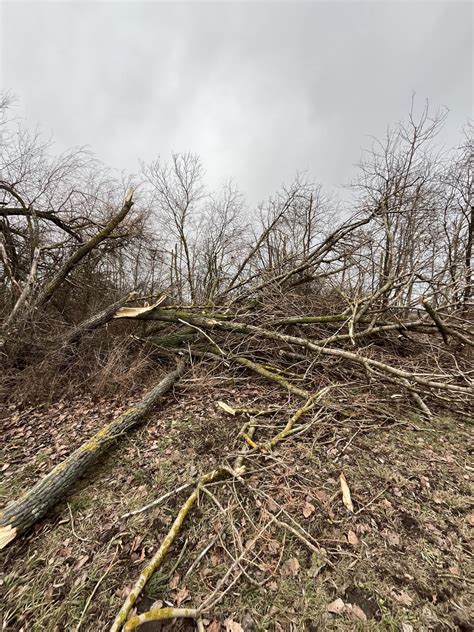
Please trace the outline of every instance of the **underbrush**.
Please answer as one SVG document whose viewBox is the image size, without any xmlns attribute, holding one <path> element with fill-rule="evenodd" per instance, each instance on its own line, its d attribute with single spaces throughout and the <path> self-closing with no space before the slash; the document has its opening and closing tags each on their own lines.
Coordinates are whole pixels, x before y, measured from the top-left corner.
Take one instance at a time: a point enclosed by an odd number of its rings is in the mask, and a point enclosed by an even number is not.
<svg viewBox="0 0 474 632">
<path fill-rule="evenodd" d="M 153 355 L 153 351 L 142 344 L 127 330 L 127 325 L 113 323 L 107 328 L 87 335 L 77 343 L 65 347 L 58 343 L 58 334 L 37 337 L 34 344 L 28 335 L 24 332 L 4 349 L 4 370 L 0 379 L 0 391 L 5 402 L 25 405 L 53 402 L 79 394 L 89 395 L 95 398 L 107 397 L 126 392 L 133 394 L 137 388 L 152 384 L 160 370 L 160 363 Z"/>
<path fill-rule="evenodd" d="M 241 555 L 234 585 L 219 588 L 220 601 L 204 617 L 205 628 L 215 632 L 242 628 L 247 631 L 382 630 L 469 630 L 468 588 L 472 580 L 467 553 L 470 521 L 469 480 L 469 430 L 458 419 L 438 416 L 429 422 L 380 405 L 378 414 L 352 414 L 316 420 L 306 432 L 282 443 L 271 453 L 247 457 L 248 474 L 243 480 L 210 485 L 186 521 L 163 565 L 151 580 L 137 605 L 138 612 L 165 604 L 191 606 L 202 602 Z M 242 447 L 239 418 L 226 414 L 216 403 L 219 399 L 233 406 L 282 407 L 260 421 L 263 434 L 280 429 L 298 404 L 260 382 L 214 376 L 197 368 L 177 388 L 176 397 L 102 461 L 49 516 L 3 554 L 1 586 L 5 630 L 59 631 L 64 629 L 107 630 L 144 564 L 153 556 L 189 492 L 175 493 L 148 511 L 124 517 L 222 463 L 231 464 Z M 11 439 L 5 454 L 7 484 L 2 491 L 3 502 L 16 495 L 13 485 L 23 489 L 84 438 L 128 404 L 120 400 L 88 401 L 10 412 L 16 423 L 14 436 L 25 438 L 33 420 L 37 430 L 13 452 Z M 353 514 L 343 505 L 338 477 L 344 471 L 354 502 Z M 193 630 L 192 622 L 182 621 L 143 629 L 153 630 Z M 46 465 L 43 456 L 47 448 L 54 447 Z M 354 391 L 351 411 L 361 395 Z"/>
</svg>

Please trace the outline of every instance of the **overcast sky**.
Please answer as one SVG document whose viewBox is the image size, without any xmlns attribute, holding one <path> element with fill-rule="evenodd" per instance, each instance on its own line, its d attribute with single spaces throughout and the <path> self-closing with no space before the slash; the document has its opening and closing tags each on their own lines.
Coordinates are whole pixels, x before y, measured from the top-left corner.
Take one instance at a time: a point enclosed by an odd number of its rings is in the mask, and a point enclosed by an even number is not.
<svg viewBox="0 0 474 632">
<path fill-rule="evenodd" d="M 421 106 L 427 97 L 434 108 L 444 104 L 452 110 L 442 139 L 448 145 L 457 143 L 462 125 L 472 113 L 473 95 L 472 69 L 473 33 L 471 4 L 454 2 L 370 2 L 256 3 L 66 2 L 14 2 L 1 3 L 1 89 L 15 93 L 27 122 L 53 134 L 60 149 L 87 144 L 110 166 L 136 172 L 139 158 L 147 160 L 176 151 L 193 151 L 201 156 L 212 187 L 232 177 L 251 203 L 269 195 L 298 171 L 307 170 L 315 180 L 331 187 L 350 181 L 362 147 L 370 145 L 369 134 L 383 135 L 387 125 L 407 115 L 413 90 Z"/>
</svg>

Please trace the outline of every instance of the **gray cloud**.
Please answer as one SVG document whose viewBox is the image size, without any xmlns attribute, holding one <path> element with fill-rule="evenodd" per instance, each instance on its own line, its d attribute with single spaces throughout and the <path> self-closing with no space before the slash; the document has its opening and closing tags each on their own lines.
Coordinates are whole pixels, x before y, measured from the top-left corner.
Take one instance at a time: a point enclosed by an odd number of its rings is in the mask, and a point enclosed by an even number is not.
<svg viewBox="0 0 474 632">
<path fill-rule="evenodd" d="M 17 94 L 27 121 L 53 133 L 59 148 L 88 144 L 103 161 L 119 169 L 136 170 L 138 158 L 148 160 L 175 150 L 200 153 L 213 186 L 232 176 L 252 203 L 271 193 L 284 181 L 289 181 L 297 170 L 308 170 L 313 178 L 331 187 L 349 181 L 363 146 L 370 144 L 367 134 L 383 135 L 387 124 L 406 116 L 414 89 L 420 106 L 427 97 L 433 106 L 446 105 L 452 110 L 441 140 L 448 145 L 457 143 L 461 126 L 472 113 L 472 10 L 470 3 L 444 2 L 392 2 L 238 3 L 76 2 L 5 2 L 2 7 L 1 88 Z"/>
</svg>

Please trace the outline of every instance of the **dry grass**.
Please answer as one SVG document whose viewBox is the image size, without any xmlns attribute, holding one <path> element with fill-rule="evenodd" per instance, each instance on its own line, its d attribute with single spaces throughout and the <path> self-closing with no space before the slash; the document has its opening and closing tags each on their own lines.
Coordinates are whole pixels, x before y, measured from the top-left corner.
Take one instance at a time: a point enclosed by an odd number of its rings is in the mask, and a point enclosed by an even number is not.
<svg viewBox="0 0 474 632">
<path fill-rule="evenodd" d="M 61 327 L 44 331 L 36 323 L 33 331 L 21 330 L 16 340 L 9 341 L 2 351 L 3 371 L 0 380 L 0 392 L 2 401 L 27 406 L 54 402 L 75 396 L 80 393 L 100 398 L 113 396 L 119 394 L 136 392 L 138 384 L 141 388 L 152 383 L 156 375 L 156 362 L 153 358 L 153 351 L 142 346 L 130 333 L 126 323 L 113 323 L 108 327 L 86 335 L 78 343 L 65 348 L 61 348 Z"/>
<path fill-rule="evenodd" d="M 243 624 L 246 630 L 402 630 L 404 625 L 417 630 L 469 630 L 468 589 L 472 584 L 468 559 L 469 469 L 469 429 L 449 418 L 436 418 L 432 424 L 380 414 L 367 420 L 357 417 L 318 422 L 304 435 L 281 444 L 273 455 L 251 456 L 245 483 L 212 485 L 212 497 L 203 494 L 159 573 L 154 576 L 137 608 L 143 610 L 158 602 L 198 604 L 211 592 L 239 552 L 265 524 L 269 524 L 245 558 L 243 575 L 207 616 L 209 624 L 230 618 Z M 222 462 L 231 463 L 240 444 L 238 434 L 241 420 L 226 415 L 214 405 L 217 399 L 235 403 L 269 404 L 270 400 L 294 410 L 296 405 L 258 383 L 224 380 L 216 388 L 216 379 L 196 373 L 181 384 L 179 398 L 153 417 L 145 427 L 127 439 L 75 488 L 73 495 L 27 535 L 3 554 L 2 574 L 3 630 L 74 630 L 94 589 L 95 593 L 83 618 L 82 630 L 106 630 L 146 560 L 152 557 L 187 494 L 174 495 L 154 510 L 121 520 L 120 516 L 147 503 Z M 6 452 L 5 462 L 10 463 L 1 493 L 5 501 L 27 486 L 59 457 L 45 452 L 61 436 L 66 453 L 113 414 L 118 402 L 106 401 L 100 405 L 91 402 L 86 412 L 83 406 L 33 410 L 16 421 L 16 432 L 43 423 L 43 434 L 35 432 L 30 442 L 17 441 L 29 449 Z M 347 614 L 328 614 L 326 606 L 337 598 L 359 606 L 368 617 L 367 621 L 354 620 Z M 285 511 L 277 519 L 303 528 L 316 546 L 317 553 L 275 521 L 275 506 Z M 352 491 L 356 514 L 349 514 L 341 501 L 338 477 L 343 469 Z M 210 541 L 216 542 L 185 579 L 184 575 Z M 264 421 L 265 425 L 280 425 L 286 421 L 286 412 Z M 151 629 L 194 629 L 183 622 Z M 310 503 L 315 509 L 305 518 L 305 503 Z M 356 534 L 357 544 L 348 543 L 348 532 Z M 173 568 L 185 543 L 186 548 L 177 568 Z M 294 558 L 298 560 L 298 572 L 291 571 Z"/>
</svg>

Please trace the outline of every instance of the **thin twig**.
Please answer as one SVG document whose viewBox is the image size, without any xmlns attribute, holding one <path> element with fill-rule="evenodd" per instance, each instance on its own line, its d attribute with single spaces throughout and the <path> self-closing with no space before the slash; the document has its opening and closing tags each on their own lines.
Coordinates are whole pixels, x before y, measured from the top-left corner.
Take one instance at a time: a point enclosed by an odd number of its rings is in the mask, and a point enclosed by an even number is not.
<svg viewBox="0 0 474 632">
<path fill-rule="evenodd" d="M 216 535 L 210 542 L 201 552 L 196 558 L 184 575 L 183 580 L 187 578 L 196 567 L 202 559 L 207 553 L 214 545 L 217 540 L 218 536 Z"/>
<path fill-rule="evenodd" d="M 71 530 L 74 536 L 79 540 L 83 542 L 88 542 L 88 540 L 87 539 L 80 536 L 76 533 L 75 528 L 74 522 L 73 515 L 70 504 L 68 502 L 67 505 L 69 511 L 71 523 Z"/>
<path fill-rule="evenodd" d="M 83 609 L 78 623 L 76 627 L 75 632 L 79 632 L 83 621 L 94 596 L 96 593 L 100 585 L 115 564 L 114 560 L 116 555 L 116 552 L 112 561 L 109 565 L 104 573 L 99 579 L 90 595 L 87 600 Z"/>
<path fill-rule="evenodd" d="M 188 488 L 194 484 L 192 483 L 188 483 L 181 486 L 176 489 L 169 492 L 152 502 L 141 508 L 127 513 L 122 515 L 120 519 L 124 519 L 138 514 L 146 511 L 158 505 L 171 496 L 180 492 Z"/>
</svg>

